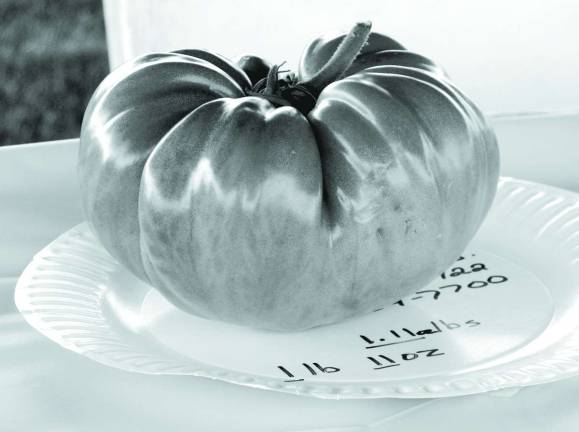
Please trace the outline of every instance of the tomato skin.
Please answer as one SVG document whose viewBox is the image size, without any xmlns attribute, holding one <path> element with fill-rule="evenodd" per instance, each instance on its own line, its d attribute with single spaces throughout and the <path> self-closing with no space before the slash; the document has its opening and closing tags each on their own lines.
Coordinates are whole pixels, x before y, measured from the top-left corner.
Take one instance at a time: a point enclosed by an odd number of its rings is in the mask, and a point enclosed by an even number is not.
<svg viewBox="0 0 579 432">
<path fill-rule="evenodd" d="M 116 69 L 102 82 L 91 99 L 84 116 L 81 132 L 78 167 L 84 212 L 93 230 L 107 250 L 134 273 L 147 281 L 140 253 L 140 235 L 138 217 L 138 197 L 142 170 L 151 152 L 162 138 L 179 120 L 204 103 L 222 97 L 242 97 L 244 93 L 237 82 L 219 68 L 204 60 L 177 53 L 145 55 Z"/>
<path fill-rule="evenodd" d="M 447 268 L 462 252 L 482 222 L 492 202 L 497 185 L 499 160 L 496 138 L 479 109 L 455 87 L 439 66 L 422 56 L 405 50 L 398 42 L 373 32 L 362 52 L 340 79 L 323 88 L 313 109 L 305 115 L 292 106 L 276 106 L 269 100 L 246 93 L 253 83 L 239 65 L 208 51 L 190 50 L 145 56 L 112 72 L 95 92 L 84 117 L 79 155 L 79 169 L 84 209 L 89 223 L 107 250 L 140 278 L 154 286 L 179 308 L 202 317 L 273 330 L 299 330 L 340 321 L 388 305 L 423 286 Z M 317 39 L 303 54 L 298 75 L 304 77 L 316 72 L 340 41 L 340 36 Z"/>
<path fill-rule="evenodd" d="M 409 293 L 409 286 L 422 287 L 450 265 L 467 245 L 482 222 L 493 200 L 498 178 L 498 151 L 495 138 L 479 113 L 453 87 L 425 72 L 414 70 L 410 72 L 402 67 L 374 67 L 334 83 L 324 89 L 315 108 L 308 117 L 320 146 L 325 193 L 329 212 L 341 235 L 335 242 L 354 252 L 350 260 L 345 253 L 336 268 L 344 274 L 339 280 L 352 280 L 352 275 L 363 275 L 366 283 L 363 295 L 356 293 L 355 298 L 379 298 L 385 285 L 400 298 Z M 364 286 L 354 276 L 352 284 Z"/>
<path fill-rule="evenodd" d="M 182 54 L 195 59 L 204 60 L 222 70 L 223 71 L 238 84 L 241 89 L 245 90 L 249 89 L 252 83 L 250 78 L 239 65 L 218 54 L 199 49 L 184 49 L 173 51 L 173 53 Z"/>
<path fill-rule="evenodd" d="M 320 285 L 320 272 L 328 246 L 322 216 L 322 173 L 316 140 L 306 119 L 292 107 L 276 108 L 264 99 L 256 97 L 222 98 L 205 104 L 180 121 L 160 142 L 145 165 L 139 199 L 139 219 L 141 226 L 141 250 L 147 272 L 153 283 L 182 308 L 198 315 L 257 326 L 261 323 L 280 321 L 292 326 L 299 325 L 300 305 L 307 304 L 311 288 Z"/>
</svg>

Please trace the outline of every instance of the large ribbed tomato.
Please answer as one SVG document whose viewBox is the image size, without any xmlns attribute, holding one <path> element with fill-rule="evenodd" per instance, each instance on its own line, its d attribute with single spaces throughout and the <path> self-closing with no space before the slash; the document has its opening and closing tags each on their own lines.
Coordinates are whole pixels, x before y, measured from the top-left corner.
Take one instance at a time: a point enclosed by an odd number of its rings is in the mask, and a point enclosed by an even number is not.
<svg viewBox="0 0 579 432">
<path fill-rule="evenodd" d="M 407 50 L 390 38 L 370 31 L 369 23 L 358 23 L 350 33 L 316 40 L 304 52 L 297 75 L 280 76 L 277 67 L 255 58 L 243 57 L 238 64 L 206 51 L 192 50 L 144 56 L 113 71 L 97 89 L 87 109 L 82 127 L 79 167 L 85 213 L 92 228 L 107 250 L 139 277 L 154 286 L 179 308 L 202 317 L 269 329 L 296 330 L 334 322 L 387 305 L 431 281 L 461 253 L 482 222 L 495 194 L 499 160 L 495 137 L 479 110 L 453 85 L 443 71 L 431 61 Z"/>
</svg>

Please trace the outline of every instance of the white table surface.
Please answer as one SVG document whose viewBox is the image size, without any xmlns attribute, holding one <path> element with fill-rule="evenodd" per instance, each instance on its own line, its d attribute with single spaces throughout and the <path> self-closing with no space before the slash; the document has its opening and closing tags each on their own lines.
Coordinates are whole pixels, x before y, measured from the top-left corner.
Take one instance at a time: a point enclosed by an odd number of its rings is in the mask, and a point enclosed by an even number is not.
<svg viewBox="0 0 579 432">
<path fill-rule="evenodd" d="M 25 323 L 16 310 L 13 301 L 13 290 L 18 276 L 34 254 L 57 236 L 83 220 L 77 187 L 76 170 L 77 140 L 0 148 L 0 431 L 250 431 L 316 431 L 357 432 L 437 430 L 456 431 L 522 430 L 559 432 L 577 430 L 579 426 L 579 377 L 554 383 L 524 388 L 519 391 L 506 391 L 454 398 L 421 400 L 416 399 L 322 400 L 247 388 L 201 378 L 139 375 L 105 367 L 61 348 L 43 337 Z M 495 125 L 501 145 L 503 174 L 544 182 L 579 191 L 579 114 L 559 117 L 496 118 Z"/>
</svg>

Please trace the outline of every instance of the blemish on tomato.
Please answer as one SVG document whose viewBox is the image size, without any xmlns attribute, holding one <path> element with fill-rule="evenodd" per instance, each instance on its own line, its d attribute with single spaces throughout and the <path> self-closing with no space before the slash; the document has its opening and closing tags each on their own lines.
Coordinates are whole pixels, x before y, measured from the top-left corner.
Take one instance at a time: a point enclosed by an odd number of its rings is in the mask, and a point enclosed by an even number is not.
<svg viewBox="0 0 579 432">
<path fill-rule="evenodd" d="M 404 220 L 405 230 L 405 235 L 409 235 L 407 234 L 410 232 L 412 225 L 412 223 L 411 219 L 408 218 Z"/>
<path fill-rule="evenodd" d="M 383 228 L 381 227 L 379 227 L 376 231 L 376 237 L 377 237 L 382 240 L 383 239 L 385 238 L 385 233 Z"/>
</svg>

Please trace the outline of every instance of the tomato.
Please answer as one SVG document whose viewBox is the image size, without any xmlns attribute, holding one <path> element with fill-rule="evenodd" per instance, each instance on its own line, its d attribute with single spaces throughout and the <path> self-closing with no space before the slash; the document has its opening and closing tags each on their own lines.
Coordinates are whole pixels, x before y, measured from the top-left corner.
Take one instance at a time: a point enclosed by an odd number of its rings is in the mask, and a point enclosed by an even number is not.
<svg viewBox="0 0 579 432">
<path fill-rule="evenodd" d="M 441 68 L 425 57 L 406 50 L 393 39 L 370 31 L 370 23 L 359 23 L 347 34 L 317 39 L 304 51 L 297 73 L 280 77 L 279 67 L 262 60 L 237 64 L 209 51 L 191 50 L 143 56 L 113 71 L 97 89 L 87 108 L 82 126 L 79 165 L 84 210 L 91 227 L 107 250 L 137 276 L 152 285 L 179 308 L 205 318 L 275 330 L 299 330 L 336 322 L 389 305 L 433 280 L 459 256 L 484 219 L 496 191 L 499 163 L 496 138 L 481 112 L 450 80 Z"/>
</svg>

